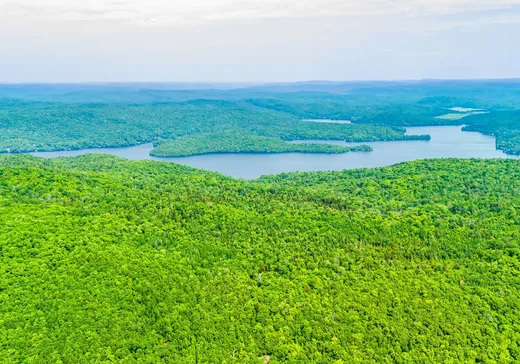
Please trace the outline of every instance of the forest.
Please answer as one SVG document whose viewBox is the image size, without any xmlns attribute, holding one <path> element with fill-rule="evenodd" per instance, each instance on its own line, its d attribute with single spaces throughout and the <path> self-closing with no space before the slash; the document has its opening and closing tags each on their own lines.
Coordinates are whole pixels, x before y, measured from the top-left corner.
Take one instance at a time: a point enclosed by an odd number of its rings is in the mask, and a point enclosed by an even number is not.
<svg viewBox="0 0 520 364">
<path fill-rule="evenodd" d="M 337 147 L 300 146 L 282 142 L 293 140 L 305 139 L 344 140 L 353 142 L 426 139 L 430 136 L 405 136 L 405 128 L 382 125 L 353 125 L 323 124 L 306 122 L 288 114 L 222 100 L 195 100 L 176 103 L 133 104 L 126 105 L 114 104 L 71 104 L 13 100 L 0 101 L 0 152 L 14 153 L 40 151 L 70 150 L 90 148 L 131 146 L 151 142 L 161 143 L 165 140 L 171 140 L 177 155 L 201 154 L 202 150 L 194 150 L 190 143 L 182 142 L 177 145 L 176 138 L 187 136 L 198 140 L 211 133 L 220 134 L 231 130 L 235 134 L 228 134 L 228 139 L 233 135 L 246 137 L 274 146 L 279 151 L 295 152 L 340 151 Z M 244 140 L 235 140 L 222 145 L 220 152 L 237 152 L 236 146 L 244 145 Z M 165 147 L 156 153 L 164 153 Z M 256 149 L 260 152 L 263 147 Z"/>
<path fill-rule="evenodd" d="M 174 164 L 152 161 L 133 162 L 102 154 L 49 160 L 23 155 L 0 156 L 0 356 L 4 362 L 253 363 L 348 363 L 511 363 L 520 361 L 520 166 L 516 160 L 462 160 L 448 159 L 411 162 L 385 168 L 338 172 L 292 173 L 246 181 Z"/>
<path fill-rule="evenodd" d="M 520 143 L 518 115 L 520 108 L 519 80 L 445 81 L 429 80 L 401 82 L 319 82 L 231 87 L 217 89 L 218 85 L 207 84 L 208 89 L 197 89 L 194 85 L 178 84 L 40 85 L 0 85 L 0 153 L 69 150 L 104 147 L 121 147 L 153 142 L 161 148 L 151 154 L 164 155 L 166 149 L 176 155 L 188 156 L 212 151 L 222 153 L 278 151 L 276 152 L 323 152 L 337 150 L 334 146 L 303 147 L 281 142 L 304 139 L 339 140 L 358 142 L 425 139 L 430 136 L 406 136 L 404 127 L 411 126 L 450 125 L 466 125 L 465 130 L 496 135 L 497 148 L 509 154 L 520 155 Z M 229 135 L 219 148 L 194 148 L 190 140 L 205 140 L 209 134 L 223 134 Z M 304 122 L 305 119 L 351 120 L 353 124 L 345 125 Z M 258 147 L 248 148 L 244 138 L 258 140 Z M 231 140 L 229 131 L 236 132 L 237 139 Z M 475 109 L 479 114 L 460 111 Z"/>
<path fill-rule="evenodd" d="M 0 359 L 9 363 L 336 363 L 520 363 L 520 165 L 517 160 L 440 159 L 403 163 L 389 167 L 338 172 L 288 173 L 247 181 L 181 165 L 156 161 L 129 161 L 112 156 L 95 154 L 69 158 L 44 159 L 21 154 L 27 152 L 154 144 L 153 156 L 186 156 L 213 153 L 327 153 L 370 152 L 364 141 L 429 140 L 429 135 L 410 136 L 405 133 L 408 126 L 465 124 L 464 130 L 496 136 L 497 149 L 520 155 L 520 82 L 513 80 L 488 81 L 318 82 L 198 89 L 183 84 L 35 85 L 0 85 L 0 160 Z M 358 142 L 358 147 L 290 142 L 312 139 Z M 352 124 L 316 123 L 305 119 L 352 120 Z"/>
<path fill-rule="evenodd" d="M 264 136 L 248 135 L 237 132 L 221 132 L 219 133 L 203 133 L 182 137 L 175 140 L 164 140 L 156 143 L 155 147 L 150 154 L 157 157 L 181 157 L 195 155 L 215 153 L 285 153 L 289 152 L 308 153 L 324 153 L 333 154 L 357 151 L 367 152 L 372 151 L 371 147 L 364 145 L 353 147 L 340 146 L 327 144 L 312 144 L 308 143 L 296 144 L 289 143 L 277 138 Z"/>
<path fill-rule="evenodd" d="M 468 131 L 477 131 L 486 134 L 496 135 L 496 139 L 497 149 L 503 150 L 507 153 L 513 155 L 520 155 L 520 110 L 516 111 L 504 111 L 494 112 L 489 115 L 476 115 L 469 117 L 466 121 L 471 122 L 464 129 Z"/>
</svg>

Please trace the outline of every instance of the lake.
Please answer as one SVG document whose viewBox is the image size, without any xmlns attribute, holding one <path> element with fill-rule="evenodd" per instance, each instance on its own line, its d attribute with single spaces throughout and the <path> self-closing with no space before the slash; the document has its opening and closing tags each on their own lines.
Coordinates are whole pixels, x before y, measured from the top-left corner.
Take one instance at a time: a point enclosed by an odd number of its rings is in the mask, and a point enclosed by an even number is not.
<svg viewBox="0 0 520 364">
<path fill-rule="evenodd" d="M 437 158 L 509 158 L 506 154 L 495 149 L 495 138 L 475 132 L 462 132 L 461 126 L 438 126 L 433 127 L 417 127 L 407 128 L 407 135 L 417 135 L 428 134 L 432 137 L 430 141 L 404 141 L 357 143 L 347 143 L 343 141 L 326 141 L 326 143 L 341 145 L 352 145 L 367 144 L 373 148 L 373 152 L 356 152 L 341 154 L 309 154 L 297 153 L 275 154 L 214 154 L 177 158 L 161 158 L 151 157 L 149 153 L 153 147 L 151 143 L 133 147 L 92 149 L 74 151 L 44 152 L 30 153 L 33 155 L 48 158 L 79 155 L 89 153 L 102 153 L 111 154 L 133 160 L 158 160 L 178 163 L 218 172 L 239 178 L 253 179 L 263 175 L 299 171 L 326 171 L 359 168 L 369 168 L 386 166 L 402 162 L 420 159 Z M 305 142 L 325 143 L 325 141 L 307 141 Z"/>
</svg>

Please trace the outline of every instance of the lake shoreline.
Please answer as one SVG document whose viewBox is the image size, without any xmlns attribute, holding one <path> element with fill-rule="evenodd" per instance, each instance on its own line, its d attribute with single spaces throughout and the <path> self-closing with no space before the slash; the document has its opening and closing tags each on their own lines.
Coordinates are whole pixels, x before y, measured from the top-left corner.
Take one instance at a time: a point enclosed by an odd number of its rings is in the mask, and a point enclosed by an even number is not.
<svg viewBox="0 0 520 364">
<path fill-rule="evenodd" d="M 422 135 L 427 134 L 431 135 L 431 140 L 408 140 L 349 143 L 344 141 L 318 140 L 310 142 L 325 143 L 349 147 L 356 147 L 360 144 L 369 146 L 374 150 L 370 152 L 320 153 L 217 153 L 178 157 L 154 157 L 149 154 L 154 147 L 153 142 L 130 147 L 112 148 L 100 148 L 55 152 L 41 152 L 23 153 L 45 158 L 69 157 L 92 153 L 110 154 L 131 160 L 152 160 L 182 164 L 197 168 L 214 171 L 237 178 L 248 179 L 255 179 L 263 175 L 272 175 L 281 173 L 342 170 L 349 169 L 382 167 L 419 159 L 450 158 L 518 158 L 496 150 L 496 144 L 495 137 L 472 131 L 462 131 L 463 125 L 449 126 L 412 127 L 406 129 L 406 136 Z"/>
</svg>

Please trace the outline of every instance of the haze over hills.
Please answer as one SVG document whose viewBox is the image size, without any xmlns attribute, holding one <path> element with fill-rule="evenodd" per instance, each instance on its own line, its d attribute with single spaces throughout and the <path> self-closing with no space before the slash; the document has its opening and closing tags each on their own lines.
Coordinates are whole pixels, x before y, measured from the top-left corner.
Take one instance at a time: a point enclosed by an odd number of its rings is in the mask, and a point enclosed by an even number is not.
<svg viewBox="0 0 520 364">
<path fill-rule="evenodd" d="M 510 154 L 520 154 L 518 137 L 520 130 L 517 121 L 520 98 L 518 91 L 519 80 L 432 80 L 391 82 L 379 81 L 355 82 L 325 82 L 319 81 L 242 87 L 228 85 L 226 89 L 205 89 L 218 86 L 214 84 L 67 84 L 9 85 L 0 87 L 1 127 L 0 150 L 21 152 L 62 150 L 104 147 L 121 147 L 153 142 L 157 144 L 183 137 L 188 138 L 178 142 L 186 147 L 191 144 L 190 138 L 217 138 L 225 142 L 226 148 L 209 149 L 221 151 L 240 151 L 251 137 L 267 137 L 264 147 L 257 150 L 269 151 L 268 145 L 287 152 L 301 148 L 282 143 L 299 139 L 342 140 L 353 142 L 365 142 L 427 138 L 427 136 L 406 136 L 403 127 L 431 125 L 460 125 L 462 117 L 468 129 L 496 135 L 498 148 Z M 309 119 L 349 120 L 353 122 L 350 126 L 334 124 L 321 125 L 304 122 Z M 200 154 L 198 148 L 189 148 L 189 152 L 173 147 L 167 149 L 183 155 Z M 477 116 L 475 112 L 452 114 L 449 109 L 477 110 L 486 114 Z M 306 150 L 319 151 L 325 147 L 313 147 Z M 245 139 L 236 139 L 241 132 Z M 190 86 L 194 89 L 176 90 Z"/>
<path fill-rule="evenodd" d="M 76 92 L 125 91 L 144 91 L 149 90 L 172 91 L 222 91 L 267 92 L 286 93 L 295 92 L 318 92 L 343 94 L 359 89 L 373 89 L 396 88 L 411 86 L 417 86 L 421 88 L 436 87 L 459 88 L 469 87 L 473 88 L 492 87 L 517 87 L 520 83 L 520 79 L 489 79 L 445 80 L 440 79 L 418 80 L 374 81 L 311 81 L 268 83 L 213 83 L 195 82 L 191 83 L 181 82 L 142 82 L 70 83 L 0 83 L 0 97 L 21 97 L 25 95 L 58 94 Z"/>
</svg>

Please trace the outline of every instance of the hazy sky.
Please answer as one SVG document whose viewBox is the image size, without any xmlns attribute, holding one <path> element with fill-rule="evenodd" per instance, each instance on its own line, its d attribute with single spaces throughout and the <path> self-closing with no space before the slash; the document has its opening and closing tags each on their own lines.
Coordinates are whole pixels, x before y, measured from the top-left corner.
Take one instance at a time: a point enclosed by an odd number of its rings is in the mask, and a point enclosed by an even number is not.
<svg viewBox="0 0 520 364">
<path fill-rule="evenodd" d="M 402 79 L 443 78 L 497 78 L 520 77 L 520 0 L 110 0 L 0 0 L 0 82 L 157 81 L 264 81 Z"/>
</svg>

